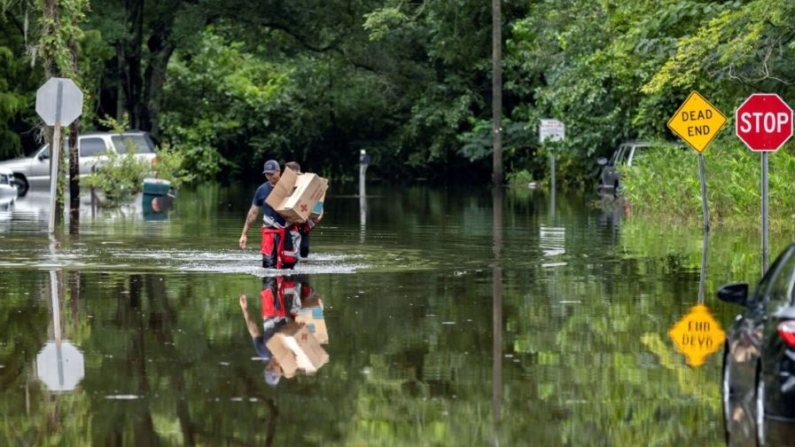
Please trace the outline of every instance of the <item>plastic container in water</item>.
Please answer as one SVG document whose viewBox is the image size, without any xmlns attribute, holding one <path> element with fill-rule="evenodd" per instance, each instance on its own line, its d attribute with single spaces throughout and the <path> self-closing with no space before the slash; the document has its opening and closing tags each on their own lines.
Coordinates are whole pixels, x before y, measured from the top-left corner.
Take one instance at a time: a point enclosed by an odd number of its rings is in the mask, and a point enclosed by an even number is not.
<svg viewBox="0 0 795 447">
<path fill-rule="evenodd" d="M 169 181 L 161 179 L 148 178 L 144 179 L 142 193 L 142 208 L 145 215 L 150 214 L 165 213 L 171 206 L 173 197 L 170 193 L 171 189 L 171 185 Z"/>
</svg>

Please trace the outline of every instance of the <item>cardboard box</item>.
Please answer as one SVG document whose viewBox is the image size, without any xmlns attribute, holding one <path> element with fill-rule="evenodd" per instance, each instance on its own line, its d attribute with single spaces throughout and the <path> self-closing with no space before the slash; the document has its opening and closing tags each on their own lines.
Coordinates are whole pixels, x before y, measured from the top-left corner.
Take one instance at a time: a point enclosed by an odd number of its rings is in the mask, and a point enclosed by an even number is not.
<svg viewBox="0 0 795 447">
<path fill-rule="evenodd" d="M 323 213 L 325 197 L 325 193 L 324 191 L 323 195 L 316 205 L 315 205 L 310 214 L 310 217 L 316 218 L 318 217 Z M 326 179 L 322 179 L 326 184 L 326 191 L 328 187 L 328 183 Z"/>
<path fill-rule="evenodd" d="M 313 300 L 308 300 L 302 304 L 303 306 L 295 317 L 295 322 L 305 324 L 309 332 L 313 334 L 320 344 L 328 344 L 328 334 L 325 320 L 323 310 L 322 300 L 318 299 Z"/>
<path fill-rule="evenodd" d="M 280 179 L 266 199 L 266 203 L 277 210 L 285 199 L 290 196 L 295 186 L 299 174 L 289 168 L 285 168 L 280 177 Z"/>
<path fill-rule="evenodd" d="M 297 371 L 302 371 L 308 373 L 314 373 L 329 361 L 329 356 L 312 333 L 308 329 L 306 325 L 293 322 L 289 322 L 268 340 L 266 345 L 281 366 L 283 375 L 288 378 L 294 377 Z"/>
<path fill-rule="evenodd" d="M 328 184 L 327 180 L 312 173 L 299 174 L 286 167 L 279 181 L 266 199 L 266 203 L 272 207 L 281 215 L 290 221 L 304 221 L 308 219 L 315 206 L 324 196 Z"/>
</svg>

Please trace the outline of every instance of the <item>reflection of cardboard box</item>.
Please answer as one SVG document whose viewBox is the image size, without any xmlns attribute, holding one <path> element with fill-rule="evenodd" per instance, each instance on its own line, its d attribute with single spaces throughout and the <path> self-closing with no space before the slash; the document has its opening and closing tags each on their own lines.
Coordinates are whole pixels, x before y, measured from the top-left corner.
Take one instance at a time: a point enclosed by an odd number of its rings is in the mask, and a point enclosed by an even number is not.
<svg viewBox="0 0 795 447">
<path fill-rule="evenodd" d="M 279 363 L 285 377 L 290 378 L 294 376 L 298 370 L 308 373 L 314 373 L 329 361 L 329 355 L 322 347 L 317 339 L 309 330 L 306 325 L 293 322 L 289 322 L 268 340 L 266 345 Z"/>
<path fill-rule="evenodd" d="M 305 324 L 308 330 L 313 334 L 320 344 L 328 344 L 328 334 L 325 320 L 323 310 L 322 300 L 318 299 L 309 300 L 302 303 L 303 306 L 295 317 L 296 322 Z"/>
<path fill-rule="evenodd" d="M 266 203 L 272 207 L 281 215 L 287 219 L 304 221 L 308 219 L 316 204 L 324 197 L 328 182 L 324 178 L 312 173 L 297 174 L 294 170 L 286 168 L 272 191 L 266 199 Z"/>
</svg>

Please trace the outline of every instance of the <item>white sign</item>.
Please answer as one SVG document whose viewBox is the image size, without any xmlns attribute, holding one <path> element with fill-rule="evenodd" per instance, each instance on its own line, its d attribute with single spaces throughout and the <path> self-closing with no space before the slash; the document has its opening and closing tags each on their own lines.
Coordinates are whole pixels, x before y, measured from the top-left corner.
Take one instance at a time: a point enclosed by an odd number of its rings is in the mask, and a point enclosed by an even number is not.
<svg viewBox="0 0 795 447">
<path fill-rule="evenodd" d="M 543 145 L 546 140 L 555 141 L 562 141 L 565 137 L 565 124 L 556 119 L 541 119 L 539 126 L 539 143 Z"/>
<path fill-rule="evenodd" d="M 36 363 L 37 374 L 39 379 L 45 384 L 50 391 L 73 391 L 85 375 L 84 360 L 83 353 L 78 350 L 74 345 L 67 341 L 63 341 L 59 344 L 54 342 L 48 342 L 47 344 L 37 356 Z"/>
<path fill-rule="evenodd" d="M 77 86 L 71 79 L 65 78 L 58 78 L 52 77 L 38 89 L 36 97 L 36 111 L 48 126 L 53 126 L 57 123 L 62 126 L 68 126 L 81 115 L 83 104 L 83 94 Z"/>
</svg>

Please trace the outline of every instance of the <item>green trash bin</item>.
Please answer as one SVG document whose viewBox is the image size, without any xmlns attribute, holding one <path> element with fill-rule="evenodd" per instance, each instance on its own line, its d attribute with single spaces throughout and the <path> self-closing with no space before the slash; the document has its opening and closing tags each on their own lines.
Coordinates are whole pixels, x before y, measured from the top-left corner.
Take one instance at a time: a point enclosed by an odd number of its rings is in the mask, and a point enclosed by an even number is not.
<svg viewBox="0 0 795 447">
<path fill-rule="evenodd" d="M 161 179 L 148 178 L 144 179 L 142 193 L 142 207 L 144 215 L 156 215 L 160 214 L 164 216 L 167 215 L 167 211 L 171 208 L 173 196 L 171 193 L 171 185 L 169 181 Z"/>
</svg>

